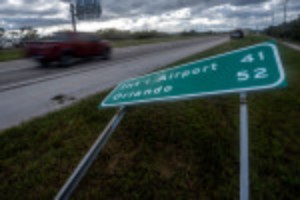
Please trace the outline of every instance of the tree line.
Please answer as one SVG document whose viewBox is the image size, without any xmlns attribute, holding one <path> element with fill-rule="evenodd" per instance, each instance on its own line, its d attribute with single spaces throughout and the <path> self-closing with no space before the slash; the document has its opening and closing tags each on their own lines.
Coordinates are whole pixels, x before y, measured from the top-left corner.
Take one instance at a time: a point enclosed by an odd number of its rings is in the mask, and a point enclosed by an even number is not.
<svg viewBox="0 0 300 200">
<path fill-rule="evenodd" d="M 134 31 L 130 31 L 115 29 L 103 29 L 105 30 L 100 30 L 96 31 L 96 33 L 99 37 L 111 40 L 126 40 L 130 39 L 135 40 L 145 39 L 158 38 L 166 37 L 181 36 L 193 36 L 208 35 L 215 34 L 211 31 L 207 32 L 198 32 L 194 30 L 180 32 L 178 33 L 171 33 L 155 31 L 155 30 L 138 31 L 132 32 Z"/>
<path fill-rule="evenodd" d="M 24 39 L 34 39 L 38 37 L 37 30 L 33 28 L 30 26 L 25 26 L 21 27 L 18 31 L 14 30 L 16 31 L 11 31 L 10 30 L 9 35 L 13 37 L 18 37 Z M 0 28 L 0 38 L 4 37 L 4 36 L 6 32 L 5 28 L 1 27 Z"/>
<path fill-rule="evenodd" d="M 269 27 L 265 30 L 266 34 L 271 36 L 283 39 L 287 39 L 291 40 L 300 41 L 300 17 L 299 15 L 298 19 L 293 20 L 287 23 L 283 23 L 277 26 L 271 26 Z"/>
</svg>

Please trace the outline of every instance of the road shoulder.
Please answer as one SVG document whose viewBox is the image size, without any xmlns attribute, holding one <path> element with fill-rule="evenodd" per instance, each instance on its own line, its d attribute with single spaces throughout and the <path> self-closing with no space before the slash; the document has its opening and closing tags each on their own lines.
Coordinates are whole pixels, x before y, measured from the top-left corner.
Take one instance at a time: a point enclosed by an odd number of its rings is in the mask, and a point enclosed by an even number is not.
<svg viewBox="0 0 300 200">
<path fill-rule="evenodd" d="M 300 45 L 294 43 L 288 42 L 282 42 L 283 45 L 284 43 L 284 45 L 289 47 L 295 50 L 300 51 Z"/>
</svg>

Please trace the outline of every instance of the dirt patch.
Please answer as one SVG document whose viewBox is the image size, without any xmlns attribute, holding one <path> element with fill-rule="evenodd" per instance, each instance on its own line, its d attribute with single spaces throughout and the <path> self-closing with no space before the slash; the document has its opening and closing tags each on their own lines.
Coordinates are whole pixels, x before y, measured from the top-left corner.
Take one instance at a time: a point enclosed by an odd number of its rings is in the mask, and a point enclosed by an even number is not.
<svg viewBox="0 0 300 200">
<path fill-rule="evenodd" d="M 72 96 L 70 96 L 63 94 L 59 94 L 51 98 L 51 100 L 57 102 L 59 104 L 64 104 L 65 102 L 72 101 L 76 100 L 76 98 Z"/>
</svg>

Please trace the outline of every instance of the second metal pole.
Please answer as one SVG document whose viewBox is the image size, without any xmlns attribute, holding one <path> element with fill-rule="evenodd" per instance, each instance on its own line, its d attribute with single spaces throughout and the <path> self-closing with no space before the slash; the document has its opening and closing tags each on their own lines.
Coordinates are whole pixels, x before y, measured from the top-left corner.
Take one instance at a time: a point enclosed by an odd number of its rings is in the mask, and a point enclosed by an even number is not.
<svg viewBox="0 0 300 200">
<path fill-rule="evenodd" d="M 240 200 L 249 200 L 249 156 L 248 151 L 249 153 L 248 140 L 248 119 L 247 98 L 247 94 L 245 93 L 241 93 L 240 96 Z"/>
<path fill-rule="evenodd" d="M 113 132 L 117 127 L 119 123 L 122 119 L 126 112 L 126 108 L 122 107 L 115 115 L 103 131 L 96 140 L 93 145 L 81 161 L 72 174 L 61 189 L 55 198 L 55 200 L 68 200 L 71 195 L 93 162 L 94 161 L 101 150 L 107 142 L 109 138 Z"/>
</svg>

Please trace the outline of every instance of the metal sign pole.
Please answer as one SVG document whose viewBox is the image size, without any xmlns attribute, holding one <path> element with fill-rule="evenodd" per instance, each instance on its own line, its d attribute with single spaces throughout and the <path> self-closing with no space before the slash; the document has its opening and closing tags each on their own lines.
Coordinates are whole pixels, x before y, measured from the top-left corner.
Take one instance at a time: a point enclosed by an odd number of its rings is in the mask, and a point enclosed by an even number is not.
<svg viewBox="0 0 300 200">
<path fill-rule="evenodd" d="M 56 196 L 54 200 L 64 200 L 69 199 L 70 196 L 81 180 L 101 150 L 107 142 L 109 138 L 120 122 L 124 116 L 126 112 L 126 108 L 122 107 L 115 115 L 111 120 L 104 130 L 97 139 L 93 145 L 88 152 L 80 162 L 69 178 Z"/>
<path fill-rule="evenodd" d="M 240 200 L 248 200 L 249 198 L 249 164 L 248 145 L 248 119 L 247 98 L 247 94 L 245 93 L 241 93 L 240 96 Z"/>
<path fill-rule="evenodd" d="M 75 11 L 75 7 L 74 3 L 70 3 L 70 10 L 72 22 L 73 30 L 75 33 L 77 31 L 76 22 L 75 14 L 76 16 Z"/>
</svg>

